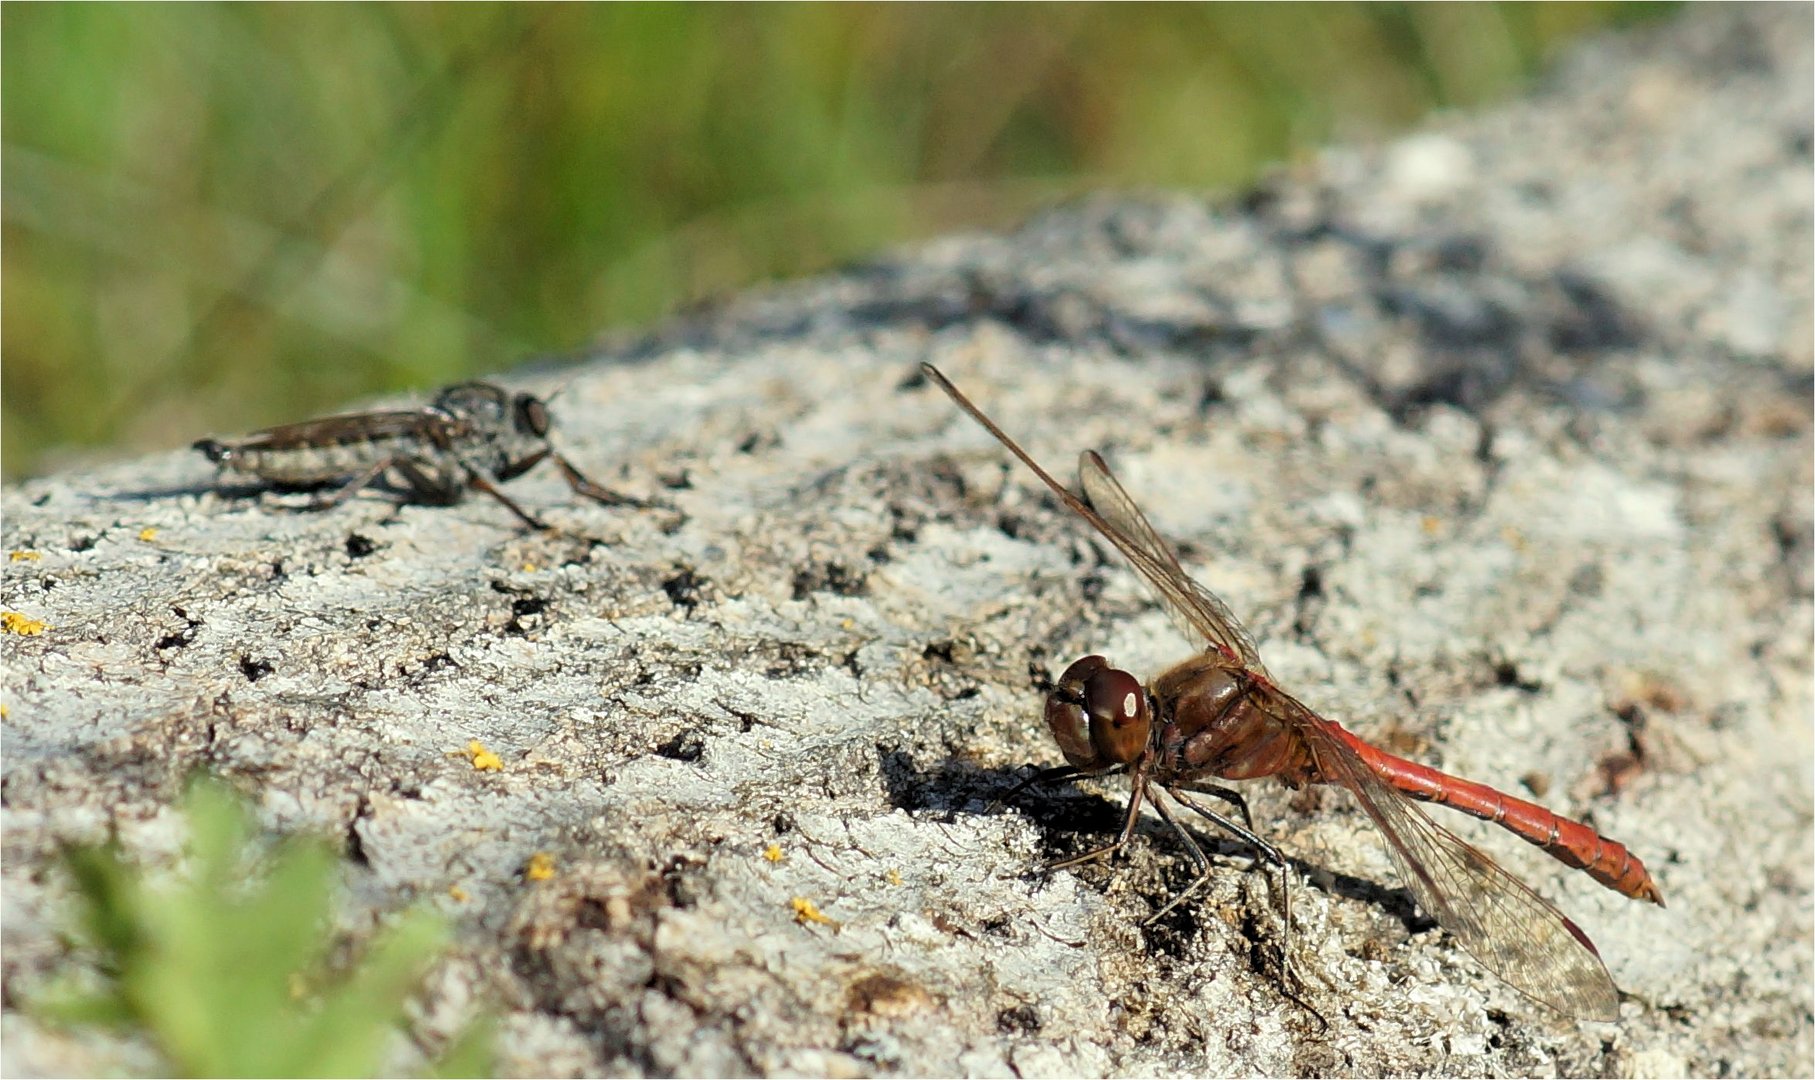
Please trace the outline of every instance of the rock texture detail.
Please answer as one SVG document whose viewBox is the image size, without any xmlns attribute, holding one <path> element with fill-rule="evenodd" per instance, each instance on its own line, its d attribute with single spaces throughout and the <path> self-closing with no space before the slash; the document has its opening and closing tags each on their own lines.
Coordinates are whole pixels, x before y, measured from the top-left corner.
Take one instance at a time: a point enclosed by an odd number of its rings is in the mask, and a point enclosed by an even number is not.
<svg viewBox="0 0 1815 1080">
<path fill-rule="evenodd" d="M 1811 1027 L 1811 24 L 1808 6 L 1693 10 L 1671 27 L 1585 44 L 1530 99 L 1372 149 L 1339 149 L 1239 200 L 1097 198 L 1055 210 L 1009 235 L 957 235 L 826 278 L 735 299 L 600 351 L 555 402 L 559 449 L 604 484 L 673 509 L 607 508 L 575 499 L 551 472 L 510 488 L 560 531 L 532 535 L 491 500 L 402 509 L 371 494 L 316 515 L 211 491 L 208 465 L 187 451 L 14 486 L 5 495 L 4 664 L 5 1073 L 90 1072 L 131 1051 L 42 1029 L 16 1006 L 68 964 L 55 845 L 117 830 L 135 860 L 165 867 L 181 843 L 169 808 L 188 771 L 215 769 L 253 799 L 267 827 L 344 836 L 348 936 L 412 899 L 431 898 L 460 920 L 461 947 L 425 990 L 417 1038 L 429 1046 L 481 997 L 501 1013 L 502 1069 L 519 1074 L 1101 1074 L 1105 1073 L 1808 1074 Z M 1097 845 L 1119 824 L 1122 789 L 1110 781 L 990 805 L 1033 765 L 1059 761 L 1038 719 L 1043 682 L 1087 651 L 1153 673 L 1188 648 L 1124 567 L 916 372 L 932 359 L 1053 469 L 1099 447 L 1197 574 L 1247 619 L 1275 676 L 1316 708 L 1400 752 L 1584 817 L 1646 858 L 1672 905 L 1663 911 L 1622 899 L 1494 831 L 1450 820 L 1585 926 L 1628 998 L 1618 1025 L 1575 1025 L 1543 1012 L 1487 975 L 1411 907 L 1367 823 L 1340 795 L 1248 785 L 1260 830 L 1294 858 L 1292 965 L 1328 1030 L 1278 992 L 1279 921 L 1265 880 L 1236 846 L 1208 836 L 1220 872 L 1202 896 L 1143 927 L 1190 868 L 1156 819 L 1117 862 L 1044 873 L 1043 862 Z"/>
</svg>

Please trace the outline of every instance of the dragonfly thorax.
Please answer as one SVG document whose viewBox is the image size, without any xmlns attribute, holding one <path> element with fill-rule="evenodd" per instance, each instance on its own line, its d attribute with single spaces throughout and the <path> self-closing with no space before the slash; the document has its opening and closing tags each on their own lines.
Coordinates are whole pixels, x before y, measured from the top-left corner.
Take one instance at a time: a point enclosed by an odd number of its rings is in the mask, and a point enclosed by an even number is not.
<svg viewBox="0 0 1815 1080">
<path fill-rule="evenodd" d="M 1270 693 L 1254 674 L 1215 651 L 1207 651 L 1168 670 L 1153 681 L 1152 693 L 1159 732 L 1160 771 L 1165 774 L 1240 780 L 1276 775 L 1295 788 L 1309 775 L 1311 762 L 1304 743 L 1264 705 Z"/>
</svg>

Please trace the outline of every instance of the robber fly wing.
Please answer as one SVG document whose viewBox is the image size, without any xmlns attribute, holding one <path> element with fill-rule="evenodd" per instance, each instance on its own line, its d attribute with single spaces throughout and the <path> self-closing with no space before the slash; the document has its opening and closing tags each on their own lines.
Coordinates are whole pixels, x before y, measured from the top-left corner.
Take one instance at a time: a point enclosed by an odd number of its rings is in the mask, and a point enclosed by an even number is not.
<svg viewBox="0 0 1815 1080">
<path fill-rule="evenodd" d="M 1609 1021 L 1619 1018 L 1619 993 L 1591 941 L 1576 924 L 1487 855 L 1434 822 L 1419 807 L 1380 776 L 1332 732 L 1333 725 L 1281 691 L 1272 688 L 1261 703 L 1267 712 L 1295 731 L 1308 747 L 1322 782 L 1347 788 L 1384 837 L 1392 859 L 1419 904 L 1484 966 L 1520 992 L 1564 1014 L 1581 1019 Z"/>
<path fill-rule="evenodd" d="M 447 414 L 435 409 L 422 408 L 413 410 L 379 411 L 333 416 L 274 427 L 255 432 L 233 443 L 236 448 L 277 450 L 315 447 L 359 440 L 425 434 L 448 422 Z"/>
<path fill-rule="evenodd" d="M 1079 459 L 1079 480 L 1086 499 L 1102 520 L 1096 527 L 1120 549 L 1153 590 L 1181 632 L 1225 648 L 1255 672 L 1266 674 L 1251 636 L 1221 599 L 1186 574 L 1170 546 L 1165 542 L 1095 451 L 1085 451 Z"/>
</svg>

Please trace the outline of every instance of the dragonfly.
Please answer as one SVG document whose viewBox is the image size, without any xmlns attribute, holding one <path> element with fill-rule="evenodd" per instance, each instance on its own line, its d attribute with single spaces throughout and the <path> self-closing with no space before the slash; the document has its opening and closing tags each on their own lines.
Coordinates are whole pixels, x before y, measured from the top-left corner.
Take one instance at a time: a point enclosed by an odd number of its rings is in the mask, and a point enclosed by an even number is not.
<svg viewBox="0 0 1815 1080">
<path fill-rule="evenodd" d="M 430 403 L 413 409 L 370 411 L 322 418 L 275 427 L 232 440 L 201 439 L 192 445 L 225 472 L 237 472 L 282 488 L 338 487 L 311 507 L 319 510 L 338 505 L 388 474 L 400 477 L 411 495 L 421 502 L 445 506 L 459 501 L 470 487 L 491 496 L 533 530 L 547 527 L 497 488 L 551 458 L 575 493 L 607 505 L 649 507 L 651 503 L 611 491 L 593 482 L 553 449 L 549 441 L 551 418 L 546 401 L 529 393 L 512 393 L 492 383 L 472 381 L 445 386 Z"/>
<path fill-rule="evenodd" d="M 1416 901 L 1480 963 L 1522 994 L 1569 1017 L 1601 1021 L 1618 1020 L 1619 992 L 1592 942 L 1579 926 L 1486 854 L 1430 819 L 1416 802 L 1437 803 L 1499 825 L 1622 895 L 1663 906 L 1663 895 L 1640 859 L 1619 842 L 1536 804 L 1388 753 L 1322 716 L 1277 685 L 1262 662 L 1253 639 L 1223 601 L 1186 574 L 1175 555 L 1095 450 L 1082 453 L 1078 469 L 1081 497 L 1056 480 L 936 368 L 926 363 L 924 373 L 1123 555 L 1160 601 L 1176 625 L 1203 649 L 1145 684 L 1097 655 L 1078 660 L 1061 675 L 1046 700 L 1044 719 L 1068 764 L 1031 777 L 1030 783 L 1128 773 L 1132 790 L 1125 824 L 1115 842 L 1057 866 L 1110 856 L 1132 838 L 1143 802 L 1149 802 L 1184 841 L 1199 876 L 1160 913 L 1173 907 L 1209 876 L 1209 862 L 1160 797 L 1160 792 L 1246 841 L 1269 859 L 1284 864 L 1276 849 L 1253 835 L 1252 819 L 1240 794 L 1215 782 L 1274 777 L 1293 790 L 1313 783 L 1346 789 L 1382 836 L 1392 860 Z M 1197 793 L 1219 798 L 1240 810 L 1245 828 L 1196 800 Z"/>
</svg>

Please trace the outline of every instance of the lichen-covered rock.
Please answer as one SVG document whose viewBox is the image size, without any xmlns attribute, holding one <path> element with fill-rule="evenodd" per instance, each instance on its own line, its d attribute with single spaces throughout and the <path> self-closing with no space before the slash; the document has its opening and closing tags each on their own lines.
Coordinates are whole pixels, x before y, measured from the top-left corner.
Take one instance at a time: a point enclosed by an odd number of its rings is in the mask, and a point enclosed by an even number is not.
<svg viewBox="0 0 1815 1080">
<path fill-rule="evenodd" d="M 5 1073 L 144 1068 L 142 1051 L 42 1029 L 17 1005 L 69 963 L 56 845 L 117 830 L 133 859 L 163 867 L 181 846 L 170 804 L 191 769 L 214 769 L 250 796 L 272 830 L 322 829 L 346 838 L 344 930 L 357 939 L 381 912 L 427 897 L 460 920 L 460 948 L 424 991 L 418 1035 L 430 1045 L 480 999 L 501 1013 L 502 1068 L 514 1074 L 1804 1073 L 1811 1069 L 1811 24 L 1807 5 L 1694 9 L 1672 27 L 1587 43 L 1530 99 L 1372 149 L 1341 149 L 1239 202 L 1101 197 L 1053 211 L 1010 235 L 953 236 L 831 277 L 741 298 L 602 351 L 555 402 L 561 451 L 611 488 L 661 499 L 673 509 L 600 508 L 535 472 L 509 490 L 560 532 L 532 535 L 490 500 L 401 508 L 369 494 L 322 514 L 212 493 L 207 463 L 183 452 L 18 485 L 4 495 L 6 647 L 4 661 Z M 1189 649 L 1109 551 L 916 372 L 935 361 L 1041 459 L 1066 476 L 1078 450 L 1101 448 L 1193 571 L 1246 618 L 1279 681 L 1367 738 L 1591 821 L 1653 865 L 1671 907 L 1628 902 L 1493 829 L 1447 819 L 1584 925 L 1629 997 L 1618 1025 L 1575 1025 L 1517 996 L 1413 911 L 1367 821 L 1338 793 L 1247 785 L 1259 829 L 1293 858 L 1291 969 L 1328 1028 L 1280 993 L 1277 882 L 1215 836 L 1210 887 L 1157 923 L 1142 925 L 1191 870 L 1156 818 L 1116 862 L 1044 873 L 1043 862 L 1103 843 L 1122 820 L 1114 781 L 990 804 L 1056 751 L 1038 722 L 1044 680 L 1086 651 L 1151 674 Z"/>
</svg>

